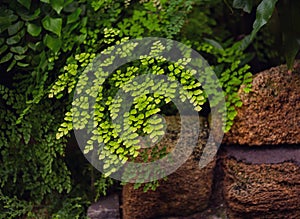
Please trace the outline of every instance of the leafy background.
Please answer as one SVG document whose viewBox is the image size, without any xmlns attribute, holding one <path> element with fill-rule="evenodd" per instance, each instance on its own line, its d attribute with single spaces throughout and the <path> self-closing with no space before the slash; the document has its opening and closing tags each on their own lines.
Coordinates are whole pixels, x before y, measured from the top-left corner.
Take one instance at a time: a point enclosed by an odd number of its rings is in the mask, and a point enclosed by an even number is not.
<svg viewBox="0 0 300 219">
<path fill-rule="evenodd" d="M 299 3 L 295 0 L 280 1 L 268 0 L 257 1 L 245 0 L 224 1 L 220 0 L 174 0 L 170 1 L 162 0 L 125 1 L 117 0 L 3 0 L 0 6 L 1 11 L 0 20 L 0 94 L 0 122 L 1 126 L 0 139 L 0 218 L 84 218 L 89 204 L 112 191 L 121 190 L 119 183 L 101 174 L 88 164 L 75 142 L 73 133 L 71 104 L 75 86 L 81 74 L 96 55 L 118 42 L 139 37 L 152 36 L 164 37 L 180 41 L 201 53 L 206 58 L 217 74 L 226 94 L 227 116 L 226 131 L 232 125 L 236 112 L 236 108 L 242 105 L 237 93 L 239 87 L 244 83 L 246 92 L 250 92 L 251 72 L 256 72 L 285 61 L 280 55 L 282 50 L 291 71 L 293 67 L 293 62 L 299 50 L 299 32 L 295 22 L 299 15 Z M 193 84 L 193 77 L 185 71 L 178 72 L 169 64 L 146 58 L 139 63 L 132 63 L 117 70 L 102 89 L 107 89 L 104 97 L 105 103 L 99 102 L 98 130 L 111 130 L 108 110 L 111 99 L 118 88 L 132 77 L 145 72 L 150 68 L 159 74 L 173 74 L 181 82 L 184 78 L 190 88 L 189 93 L 199 98 L 196 106 L 199 113 L 208 116 L 209 110 L 205 106 L 205 92 L 201 93 L 199 85 Z M 146 100 L 147 104 L 157 101 L 155 109 L 161 109 L 163 114 L 175 114 L 177 109 L 168 110 L 171 103 L 166 99 L 152 98 L 148 96 Z M 134 148 L 130 151 L 122 150 L 124 142 L 115 143 L 115 151 L 130 159 L 138 155 L 138 148 Z M 137 111 L 131 111 L 132 120 L 141 126 L 136 129 L 146 129 L 145 119 L 140 116 L 144 112 L 139 106 Z M 115 142 L 114 136 L 105 136 L 100 133 L 110 143 Z M 156 182 L 144 186 L 154 189 L 158 186 Z M 94 143 L 92 138 L 90 144 L 87 144 L 86 151 Z"/>
</svg>

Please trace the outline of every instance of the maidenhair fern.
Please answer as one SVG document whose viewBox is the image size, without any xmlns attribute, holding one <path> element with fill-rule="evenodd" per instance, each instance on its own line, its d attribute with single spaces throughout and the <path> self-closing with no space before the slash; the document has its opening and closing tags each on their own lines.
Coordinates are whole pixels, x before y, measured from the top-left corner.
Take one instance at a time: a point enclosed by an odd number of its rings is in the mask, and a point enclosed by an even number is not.
<svg viewBox="0 0 300 219">
<path fill-rule="evenodd" d="M 69 133 L 72 129 L 81 130 L 88 129 L 89 137 L 82 152 L 88 154 L 96 149 L 98 158 L 103 161 L 103 168 L 106 177 L 111 175 L 127 161 L 136 159 L 140 154 L 141 145 L 138 136 L 150 135 L 150 141 L 153 145 L 165 134 L 163 126 L 157 125 L 162 122 L 160 118 L 153 118 L 156 113 L 161 113 L 161 107 L 169 102 L 175 97 L 175 93 L 179 91 L 179 97 L 182 102 L 187 101 L 193 105 L 196 111 L 200 111 L 207 98 L 215 94 L 204 91 L 201 83 L 195 79 L 196 70 L 185 68 L 191 62 L 191 58 L 182 58 L 173 63 L 168 62 L 166 58 L 158 56 L 153 58 L 161 52 L 170 49 L 158 41 L 152 44 L 149 55 L 139 57 L 139 59 L 120 68 L 110 75 L 105 69 L 114 64 L 115 59 L 133 56 L 133 52 L 137 45 L 136 43 L 128 43 L 118 49 L 115 55 L 109 56 L 115 46 L 108 47 L 101 53 L 109 55 L 97 65 L 95 53 L 81 53 L 70 59 L 73 63 L 67 65 L 63 74 L 68 77 L 61 76 L 51 89 L 49 96 L 60 98 L 63 91 L 67 89 L 69 93 L 74 90 L 74 83 L 79 79 L 76 89 L 77 96 L 73 101 L 73 106 L 65 115 L 65 119 L 55 136 L 59 139 Z M 238 95 L 238 91 L 241 85 L 245 84 L 244 91 L 249 92 L 251 85 L 251 73 L 248 72 L 249 66 L 241 65 L 242 53 L 238 49 L 238 44 L 224 49 L 209 41 L 198 45 L 198 51 L 213 55 L 216 60 L 215 71 L 219 76 L 220 82 L 224 90 L 227 102 L 227 120 L 225 132 L 229 130 L 236 115 L 236 108 L 241 107 L 242 103 Z M 113 43 L 113 39 L 118 37 L 119 31 L 115 29 L 105 29 L 104 42 Z M 124 111 L 128 100 L 123 98 L 127 93 L 132 99 L 132 105 L 127 106 L 128 111 Z M 117 45 L 128 40 L 128 37 L 114 40 Z M 219 100 L 212 98 L 211 106 L 217 105 Z M 92 107 L 94 114 L 87 113 L 89 108 Z M 94 106 L 91 106 L 91 99 L 95 99 Z M 167 78 L 156 78 L 164 74 Z M 92 77 L 88 76 L 88 72 L 93 73 Z M 206 83 L 210 83 L 209 78 Z M 178 89 L 181 85 L 183 89 Z"/>
<path fill-rule="evenodd" d="M 184 67 L 191 62 L 191 58 L 183 58 L 174 63 L 168 63 L 164 57 L 153 58 L 153 56 L 167 49 L 168 49 L 158 41 L 152 45 L 149 55 L 143 56 L 138 60 L 134 61 L 132 65 L 118 69 L 104 82 L 109 73 L 105 71 L 105 67 L 113 64 L 117 56 L 109 56 L 97 66 L 90 65 L 86 66 L 82 60 L 76 57 L 93 57 L 86 54 L 75 55 L 76 65 L 80 66 L 83 71 L 75 91 L 79 97 L 74 99 L 72 109 L 66 113 L 65 119 L 58 131 L 57 138 L 61 138 L 74 128 L 77 129 L 89 129 L 90 136 L 83 151 L 86 155 L 100 145 L 104 145 L 99 152 L 98 158 L 104 161 L 103 167 L 106 177 L 117 171 L 116 167 L 124 164 L 127 160 L 131 160 L 137 157 L 141 148 L 140 142 L 138 139 L 139 135 L 149 135 L 153 144 L 165 134 L 163 126 L 159 125 L 161 118 L 154 118 L 153 116 L 161 111 L 160 107 L 168 103 L 179 93 L 179 97 L 182 102 L 189 101 L 198 112 L 205 101 L 205 96 L 201 89 L 201 84 L 195 80 L 196 71 Z M 137 45 L 136 43 L 125 44 L 115 53 L 121 58 L 132 56 L 133 51 Z M 65 82 L 60 80 L 52 87 L 50 95 L 60 97 L 59 93 L 63 90 L 69 79 L 65 79 Z M 93 115 L 86 113 L 90 106 L 90 98 L 97 98 L 93 108 L 95 112 L 91 128 L 89 122 Z M 125 93 L 131 94 L 133 106 L 129 106 L 129 111 L 121 112 L 121 107 L 126 106 L 128 100 L 124 97 Z M 92 68 L 96 68 L 93 77 L 92 84 L 87 74 Z M 141 81 L 134 79 L 146 75 Z M 111 50 L 110 47 L 103 51 L 104 54 Z M 67 76 L 70 69 L 65 67 Z M 179 81 L 183 89 L 178 89 Z M 167 75 L 167 77 L 155 77 L 155 76 Z M 118 93 L 121 89 L 123 94 Z"/>
<path fill-rule="evenodd" d="M 206 54 L 213 55 L 214 63 L 214 70 L 217 75 L 225 93 L 226 98 L 227 118 L 225 132 L 229 131 L 232 125 L 237 114 L 237 108 L 242 107 L 242 102 L 239 96 L 238 91 L 243 84 L 243 92 L 248 93 L 251 91 L 252 74 L 249 72 L 250 66 L 242 63 L 246 59 L 246 55 L 239 49 L 239 43 L 227 46 L 227 48 L 224 48 L 219 44 L 217 42 L 208 40 L 208 41 L 196 46 L 198 51 Z"/>
</svg>

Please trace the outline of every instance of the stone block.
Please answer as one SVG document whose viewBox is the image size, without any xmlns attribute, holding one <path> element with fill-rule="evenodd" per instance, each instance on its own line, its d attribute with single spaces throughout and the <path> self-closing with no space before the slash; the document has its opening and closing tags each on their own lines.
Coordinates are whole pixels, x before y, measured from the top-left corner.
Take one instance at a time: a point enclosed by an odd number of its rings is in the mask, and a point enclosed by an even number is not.
<svg viewBox="0 0 300 219">
<path fill-rule="evenodd" d="M 233 147 L 227 146 L 223 162 L 224 175 L 224 197 L 228 207 L 229 217 L 234 219 L 243 218 L 267 218 L 271 219 L 276 218 L 300 218 L 300 148 L 291 147 L 271 148 L 263 148 L 255 150 L 243 147 Z"/>
<path fill-rule="evenodd" d="M 159 186 L 155 191 L 149 190 L 145 193 L 142 188 L 134 189 L 134 184 L 128 184 L 123 187 L 122 198 L 122 205 L 123 219 L 155 219 L 165 217 L 182 217 L 192 215 L 205 209 L 208 205 L 212 190 L 212 185 L 215 163 L 216 165 L 216 160 L 214 156 L 207 153 L 204 156 L 203 149 L 206 145 L 208 133 L 208 127 L 204 123 L 203 119 L 200 119 L 201 130 L 197 145 L 194 149 L 192 154 L 183 165 L 180 166 L 177 170 L 167 177 L 167 180 L 159 180 Z M 168 125 L 165 139 L 161 140 L 160 144 L 169 146 L 167 150 L 172 150 L 178 138 L 180 130 L 180 119 L 177 117 L 165 117 Z M 208 155 L 212 157 L 209 163 L 204 168 L 200 168 L 199 164 L 199 160 Z M 188 144 L 189 134 L 180 137 L 186 137 L 186 143 Z"/>
<path fill-rule="evenodd" d="M 93 204 L 88 208 L 88 212 L 87 214 L 90 219 L 120 219 L 120 211 L 119 198 L 117 194 L 115 194 L 101 198 L 98 202 Z"/>
<path fill-rule="evenodd" d="M 252 92 L 248 94 L 243 93 L 241 88 L 239 94 L 243 103 L 242 107 L 238 109 L 238 113 L 231 130 L 225 136 L 223 140 L 224 144 L 234 144 L 255 146 L 264 145 L 300 144 L 300 71 L 299 64 L 292 76 L 288 74 L 286 65 L 271 68 L 254 76 Z"/>
<path fill-rule="evenodd" d="M 165 217 L 171 217 L 186 216 L 194 214 L 203 210 L 208 206 L 209 200 L 211 195 L 213 175 L 215 164 L 215 160 L 211 162 L 204 168 L 200 169 L 198 160 L 190 159 L 176 171 L 168 177 L 167 181 L 160 180 L 160 186 L 154 191 L 150 190 L 145 193 L 141 188 L 135 190 L 133 184 L 128 184 L 123 187 L 123 203 L 122 207 L 123 215 L 123 219 L 145 219 Z"/>
</svg>

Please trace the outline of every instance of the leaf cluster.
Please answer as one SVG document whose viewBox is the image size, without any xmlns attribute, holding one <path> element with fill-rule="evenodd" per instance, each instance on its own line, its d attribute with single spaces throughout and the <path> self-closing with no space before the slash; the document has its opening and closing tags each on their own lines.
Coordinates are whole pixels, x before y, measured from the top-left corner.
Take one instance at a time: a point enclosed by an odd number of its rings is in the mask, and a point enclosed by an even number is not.
<svg viewBox="0 0 300 219">
<path fill-rule="evenodd" d="M 99 65 L 93 68 L 97 69 L 92 78 L 96 78 L 90 84 L 91 78 L 85 73 L 90 72 L 92 67 L 88 66 L 83 72 L 77 85 L 76 92 L 81 95 L 73 101 L 73 107 L 70 111 L 66 113 L 65 120 L 61 125 L 57 134 L 57 138 L 60 138 L 73 129 L 84 129 L 92 125 L 89 131 L 90 137 L 84 150 L 85 155 L 96 148 L 97 145 L 103 145 L 98 152 L 99 159 L 104 161 L 103 168 L 107 176 L 117 171 L 116 166 L 120 166 L 128 160 L 136 158 L 139 154 L 140 145 L 139 136 L 149 135 L 151 143 L 155 143 L 164 134 L 161 117 L 156 119 L 154 115 L 160 112 L 160 106 L 167 104 L 178 95 L 178 98 L 183 102 L 190 102 L 198 112 L 205 101 L 205 97 L 201 89 L 201 84 L 196 82 L 195 75 L 196 71 L 190 70 L 186 70 L 185 66 L 192 60 L 187 58 L 181 59 L 174 63 L 167 63 L 164 57 L 154 59 L 152 55 L 142 57 L 131 65 L 116 70 L 108 79 L 106 83 L 104 82 L 108 74 L 103 67 L 114 64 L 114 60 L 134 55 L 130 52 L 135 48 L 136 44 L 125 44 L 126 47 L 122 48 L 117 56 L 110 56 Z M 129 94 L 132 98 L 132 106 L 129 105 L 129 111 L 123 112 L 128 100 L 122 95 L 118 96 L 116 92 L 121 90 L 125 93 Z M 152 45 L 150 54 L 154 52 L 163 51 L 167 48 L 158 41 Z M 148 75 L 149 71 L 153 75 L 167 75 L 167 78 L 156 79 Z M 146 75 L 143 81 L 135 81 L 134 78 L 142 75 Z M 89 105 L 92 98 L 97 98 L 93 107 Z M 92 107 L 95 115 L 87 113 L 87 110 Z M 180 81 L 182 89 L 178 90 Z M 91 119 L 93 120 L 91 125 L 88 124 Z M 82 57 L 81 53 L 78 57 Z"/>
</svg>

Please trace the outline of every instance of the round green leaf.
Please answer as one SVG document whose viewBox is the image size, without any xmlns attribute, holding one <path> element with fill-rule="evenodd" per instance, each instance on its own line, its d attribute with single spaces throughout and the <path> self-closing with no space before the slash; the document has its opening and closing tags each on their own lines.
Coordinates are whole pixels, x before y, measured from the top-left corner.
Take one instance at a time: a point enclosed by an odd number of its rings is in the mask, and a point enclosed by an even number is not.
<svg viewBox="0 0 300 219">
<path fill-rule="evenodd" d="M 116 153 L 119 154 L 123 154 L 124 153 L 124 149 L 120 147 L 120 148 L 117 149 Z"/>
<path fill-rule="evenodd" d="M 41 26 L 38 26 L 34 24 L 30 23 L 27 25 L 27 32 L 31 35 L 35 37 L 39 35 L 40 34 L 42 29 Z"/>
</svg>

